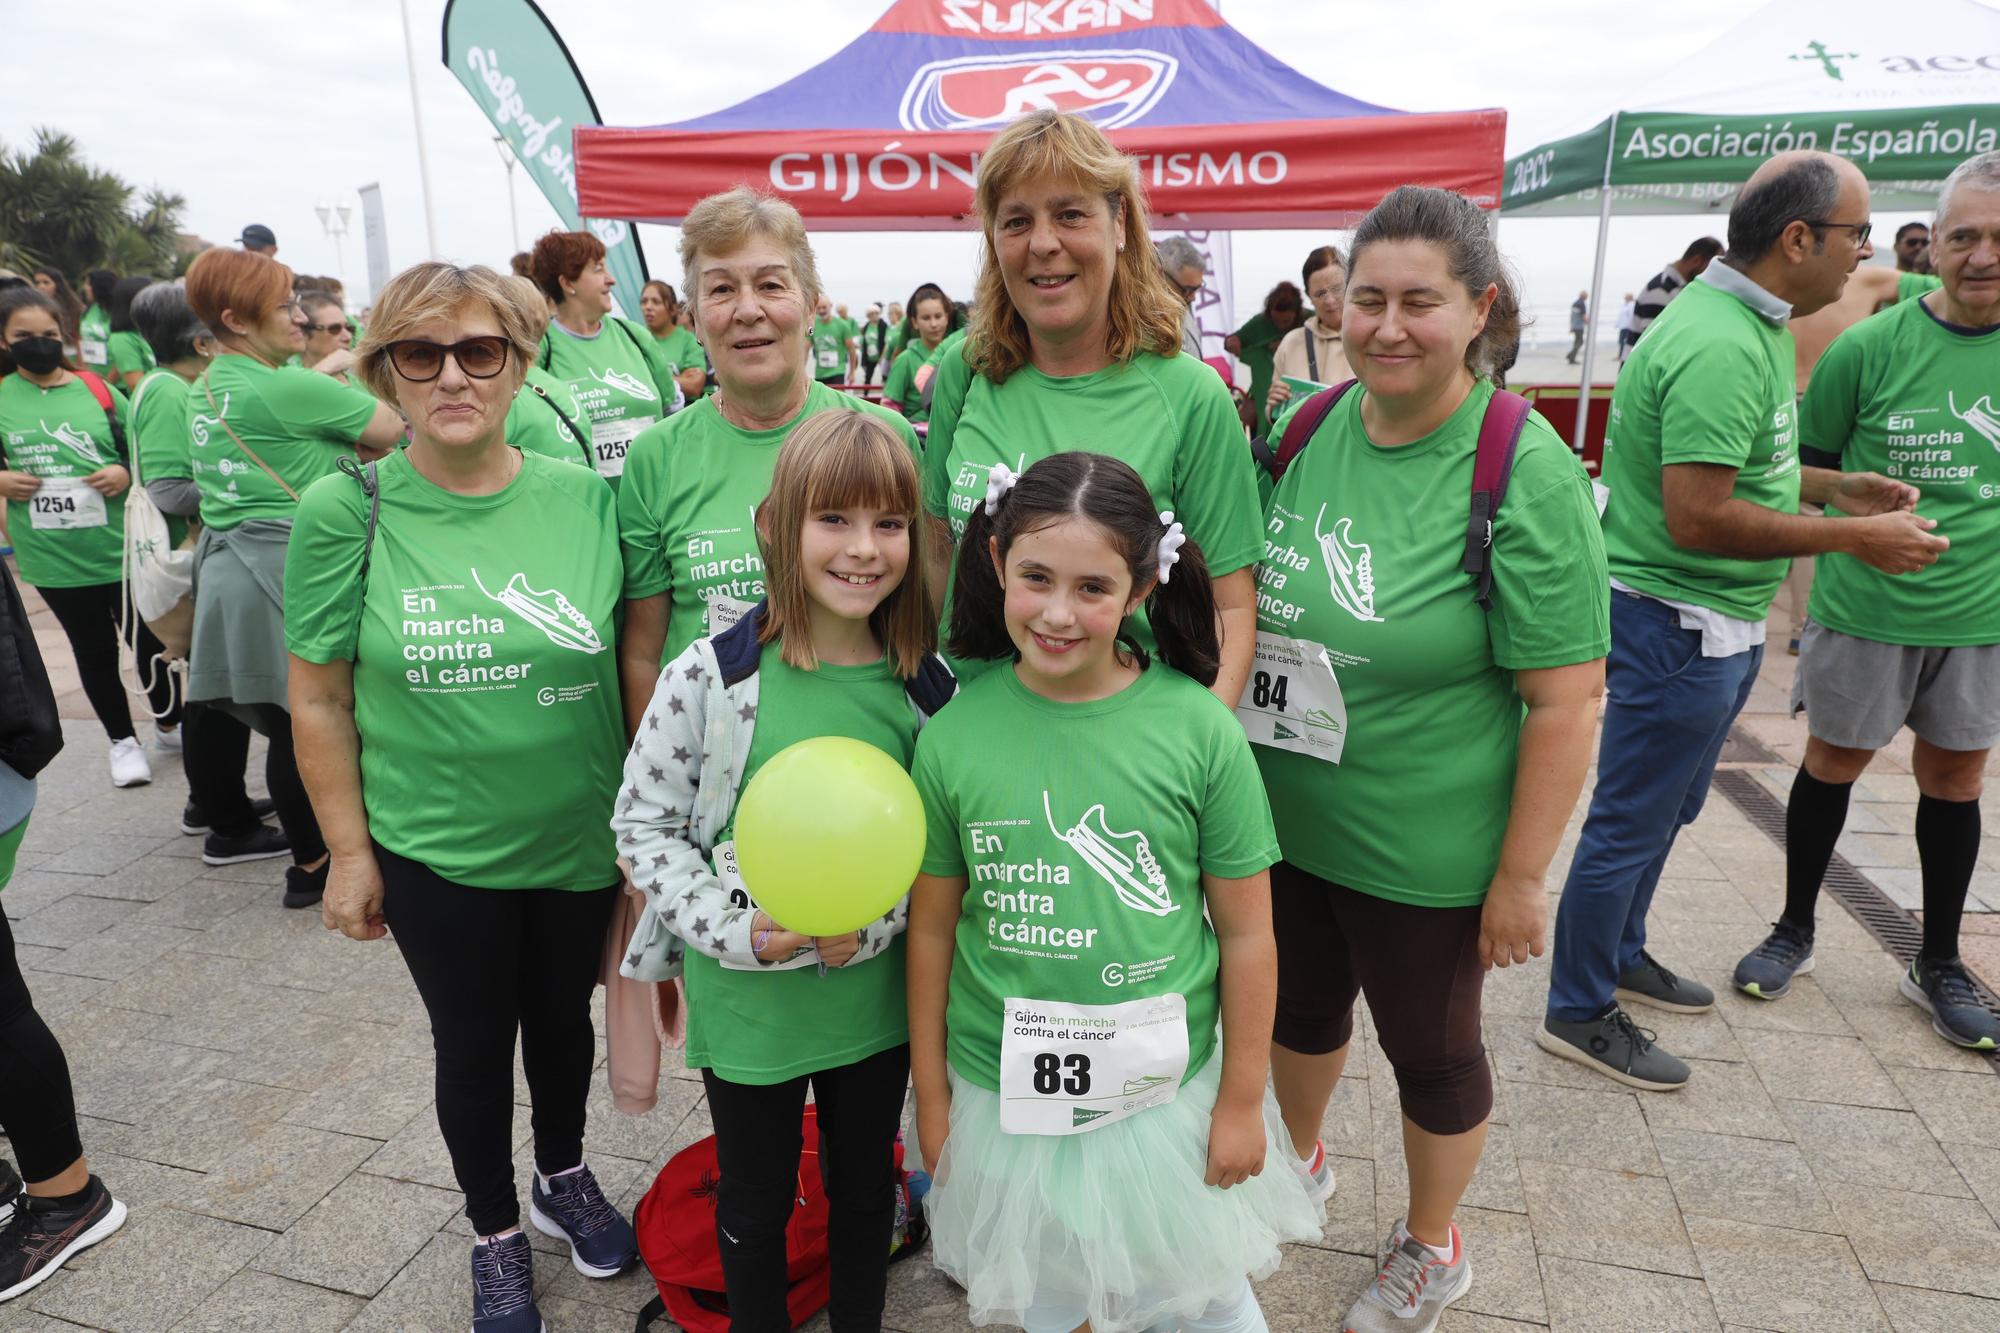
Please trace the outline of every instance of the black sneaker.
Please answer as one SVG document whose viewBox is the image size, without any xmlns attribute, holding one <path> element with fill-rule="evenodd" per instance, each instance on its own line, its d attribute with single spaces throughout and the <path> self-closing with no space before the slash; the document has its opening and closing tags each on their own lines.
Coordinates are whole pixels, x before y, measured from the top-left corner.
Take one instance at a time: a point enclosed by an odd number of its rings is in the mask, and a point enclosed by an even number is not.
<svg viewBox="0 0 2000 1333">
<path fill-rule="evenodd" d="M 1775 1000 L 1789 992 L 1794 976 L 1813 971 L 1814 966 L 1813 935 L 1781 919 L 1775 923 L 1769 936 L 1738 963 L 1733 976 L 1733 984 L 1744 993 L 1760 999 Z"/>
<path fill-rule="evenodd" d="M 290 849 L 289 839 L 282 829 L 260 823 L 243 835 L 232 836 L 211 832 L 205 838 L 201 859 L 206 865 L 217 866 L 274 858 L 288 854 Z"/>
<path fill-rule="evenodd" d="M 180 830 L 184 836 L 201 836 L 212 832 L 212 825 L 205 810 L 193 799 L 189 799 L 184 806 L 179 823 Z M 251 812 L 260 823 L 271 816 L 275 809 L 274 802 L 268 798 L 255 798 L 250 801 Z"/>
<path fill-rule="evenodd" d="M 1642 949 L 1639 964 L 1618 978 L 1615 996 L 1620 1001 L 1636 1003 L 1671 1012 L 1687 1014 L 1706 1012 L 1714 1007 L 1714 995 L 1711 989 L 1701 983 L 1677 976 Z"/>
<path fill-rule="evenodd" d="M 4 1159 L 0 1159 L 0 1229 L 4 1227 L 13 1214 L 17 1201 L 23 1190 L 23 1182 L 12 1164 Z"/>
<path fill-rule="evenodd" d="M 1961 1047 L 1990 1052 L 2000 1045 L 2000 1020 L 1981 1003 L 1971 978 L 1959 959 L 1929 964 L 1920 957 L 1903 976 L 1898 987 L 1902 995 L 1932 1015 L 1932 1028 L 1945 1039 Z"/>
<path fill-rule="evenodd" d="M 532 1247 L 526 1235 L 520 1232 L 489 1242 L 475 1242 L 472 1251 L 473 1301 L 473 1333 L 547 1333 L 547 1327 L 533 1299 Z"/>
<path fill-rule="evenodd" d="M 320 903 L 326 884 L 331 859 L 323 862 L 316 870 L 308 871 L 295 864 L 287 867 L 285 873 L 285 888 L 282 899 L 282 906 L 292 909 L 304 908 Z"/>
<path fill-rule="evenodd" d="M 1637 1027 L 1623 1009 L 1615 1006 L 1607 1013 L 1593 1020 L 1572 1022 L 1547 1018 L 1536 1034 L 1537 1044 L 1548 1053 L 1573 1061 L 1628 1086 L 1651 1091 L 1675 1091 L 1686 1084 L 1691 1072 L 1686 1063 L 1657 1046 L 1654 1032 Z"/>
<path fill-rule="evenodd" d="M 79 1201 L 66 1206 L 55 1200 L 20 1195 L 14 1214 L 0 1231 L 0 1303 L 34 1289 L 59 1269 L 73 1254 L 110 1236 L 121 1227 L 127 1216 L 127 1206 L 113 1198 L 96 1176 L 91 1175 Z"/>
</svg>

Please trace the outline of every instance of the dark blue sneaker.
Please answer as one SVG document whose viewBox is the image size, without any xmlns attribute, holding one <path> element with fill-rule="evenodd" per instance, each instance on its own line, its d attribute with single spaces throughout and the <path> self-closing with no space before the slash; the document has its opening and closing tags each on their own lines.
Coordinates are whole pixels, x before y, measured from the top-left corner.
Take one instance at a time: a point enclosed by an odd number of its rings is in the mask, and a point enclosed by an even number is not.
<svg viewBox="0 0 2000 1333">
<path fill-rule="evenodd" d="M 1734 986 L 1744 993 L 1760 999 L 1775 1000 L 1787 994 L 1795 976 L 1811 972 L 1815 965 L 1812 935 L 1781 919 L 1775 923 L 1768 937 L 1739 962 L 1732 977 Z"/>
<path fill-rule="evenodd" d="M 518 1233 L 486 1243 L 475 1243 L 472 1250 L 472 1271 L 474 1290 L 472 1333 L 547 1333 L 547 1326 L 533 1300 L 532 1250 L 526 1234 Z"/>
<path fill-rule="evenodd" d="M 545 1185 L 537 1171 L 531 1187 L 530 1217 L 536 1229 L 553 1238 L 564 1240 L 570 1245 L 573 1265 L 580 1274 L 592 1278 L 615 1278 L 637 1259 L 636 1236 L 631 1226 L 606 1199 L 588 1166 L 549 1179 Z"/>
<path fill-rule="evenodd" d="M 1932 1015 L 1932 1027 L 1941 1036 L 1959 1046 L 1990 1053 L 2000 1046 L 2000 1020 L 1982 1004 L 1967 973 L 1960 960 L 1932 963 L 1919 958 L 1903 976 L 1899 988 L 1902 995 Z"/>
</svg>

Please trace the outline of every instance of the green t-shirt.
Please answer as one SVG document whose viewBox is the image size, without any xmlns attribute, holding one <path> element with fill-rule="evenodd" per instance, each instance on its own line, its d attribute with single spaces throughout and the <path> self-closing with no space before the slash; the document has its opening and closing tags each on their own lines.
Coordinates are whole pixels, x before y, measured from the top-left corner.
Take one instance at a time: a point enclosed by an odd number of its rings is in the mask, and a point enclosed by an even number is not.
<svg viewBox="0 0 2000 1333">
<path fill-rule="evenodd" d="M 109 345 L 111 336 L 109 315 L 98 304 L 91 304 L 79 319 L 79 339 L 81 359 L 85 367 L 102 376 L 108 375 L 111 363 Z"/>
<path fill-rule="evenodd" d="M 968 326 L 962 326 L 947 334 L 937 347 L 928 354 L 925 363 L 934 367 L 941 366 L 947 356 L 964 342 L 970 330 Z"/>
<path fill-rule="evenodd" d="M 938 370 L 923 461 L 925 509 L 948 521 L 956 544 L 974 505 L 984 501 L 991 465 L 1002 461 L 1019 473 L 1041 458 L 1073 449 L 1110 453 L 1130 465 L 1145 482 L 1159 510 L 1171 510 L 1203 552 L 1212 575 L 1221 576 L 1253 564 L 1263 548 L 1253 463 L 1228 390 L 1210 368 L 1190 358 L 1142 353 L 1131 362 L 1083 375 L 1057 378 L 1025 365 L 1000 386 L 972 371 L 963 356 L 947 355 Z M 1135 636 L 1149 651 L 1154 642 L 1143 609 L 1132 620 Z M 986 669 L 991 663 L 952 661 L 962 680 Z"/>
<path fill-rule="evenodd" d="M 705 358 L 699 343 L 694 334 L 687 328 L 675 325 L 669 333 L 655 338 L 670 374 L 676 375 L 689 369 L 705 369 Z"/>
<path fill-rule="evenodd" d="M 43 486 L 26 500 L 7 500 L 8 533 L 15 548 L 21 580 L 36 587 L 64 588 L 116 583 L 121 579 L 124 533 L 124 496 L 106 497 L 84 485 L 82 479 L 108 466 L 125 462 L 116 449 L 107 416 L 87 386 L 74 376 L 54 389 L 41 389 L 17 373 L 0 378 L 0 450 L 6 469 L 41 477 Z M 116 415 L 129 434 L 130 418 L 125 396 L 117 387 L 108 385 Z"/>
<path fill-rule="evenodd" d="M 156 368 L 157 362 L 149 346 L 136 331 L 120 331 L 109 334 L 108 347 L 112 374 L 121 380 L 128 373 L 143 373 Z"/>
<path fill-rule="evenodd" d="M 881 359 L 883 349 L 885 325 L 879 321 L 869 321 L 861 326 L 859 334 L 861 355 L 865 361 L 877 361 Z"/>
<path fill-rule="evenodd" d="M 1617 377 L 1607 429 L 1601 479 L 1611 494 L 1602 521 L 1610 575 L 1635 590 L 1659 598 L 1691 603 L 1748 621 L 1762 620 L 1789 567 L 1789 559 L 1746 560 L 1680 547 L 1668 535 L 1662 496 L 1662 467 L 1680 463 L 1718 464 L 1738 469 L 1731 497 L 1784 513 L 1797 513 L 1800 494 L 1794 344 L 1789 328 L 1766 319 L 1742 299 L 1704 277 L 1689 284 L 1651 325 Z"/>
<path fill-rule="evenodd" d="M 569 386 L 585 418 L 577 423 L 589 429 L 597 471 L 617 488 L 625 467 L 630 444 L 642 431 L 668 414 L 675 393 L 660 345 L 644 327 L 618 317 L 606 317 L 596 334 L 584 338 L 552 320 L 542 340 L 536 365 Z"/>
<path fill-rule="evenodd" d="M 1252 371 L 1251 395 L 1257 407 L 1257 434 L 1267 434 L 1272 424 L 1266 406 L 1270 385 L 1274 375 L 1275 350 L 1285 335 L 1268 316 L 1261 312 L 1250 319 L 1233 334 L 1239 341 L 1241 350 L 1236 354 Z"/>
<path fill-rule="evenodd" d="M 1426 908 L 1481 903 L 1496 869 L 1510 810 L 1523 706 L 1512 673 L 1594 660 L 1609 652 L 1609 583 L 1588 477 L 1565 443 L 1539 415 L 1529 415 L 1492 537 L 1493 611 L 1480 611 L 1473 578 L 1462 570 L 1466 516 L 1480 425 L 1494 389 L 1482 379 L 1448 420 L 1426 438 L 1391 448 L 1369 442 L 1359 413 L 1365 390 L 1350 390 L 1288 469 L 1270 506 L 1258 594 L 1259 633 L 1307 640 L 1325 647 L 1345 714 L 1338 762 L 1262 743 L 1254 747 L 1286 859 L 1319 877 L 1379 897 Z"/>
<path fill-rule="evenodd" d="M 893 362 L 905 347 L 914 332 L 912 325 L 906 320 L 891 325 L 884 342 L 883 357 Z"/>
<path fill-rule="evenodd" d="M 1896 293 L 1892 303 L 1897 304 L 1905 303 L 1942 287 L 1942 278 L 1933 275 L 1904 272 L 1899 274 Z"/>
<path fill-rule="evenodd" d="M 611 493 L 583 470 L 523 451 L 519 472 L 501 491 L 485 496 L 456 495 L 431 483 L 400 449 L 377 464 L 381 508 L 364 589 L 358 584 L 369 508 L 359 483 L 341 474 L 317 481 L 299 504 L 284 572 L 287 646 L 307 662 L 351 661 L 364 803 L 374 840 L 454 882 L 484 888 L 601 889 L 619 879 L 609 819 L 625 751 L 616 644 L 620 573 Z"/>
<path fill-rule="evenodd" d="M 167 479 L 191 479 L 188 436 L 188 383 L 170 371 L 154 369 L 142 379 L 132 395 L 129 449 L 139 460 L 134 480 L 144 484 Z M 177 548 L 185 538 L 189 524 L 184 516 L 164 515 L 172 542 Z"/>
<path fill-rule="evenodd" d="M 272 367 L 240 353 L 218 355 L 187 393 L 192 474 L 202 493 L 201 520 L 205 526 L 226 531 L 247 520 L 292 519 L 297 505 L 281 485 L 240 450 L 231 432 L 300 496 L 313 482 L 336 471 L 337 459 L 351 454 L 377 408 L 373 397 L 322 374 L 297 367 Z"/>
<path fill-rule="evenodd" d="M 880 955 L 840 968 L 743 971 L 727 968 L 711 957 L 689 949 L 685 974 L 688 1003 L 686 1063 L 737 1083 L 764 1085 L 855 1062 L 908 1041 L 904 939 L 899 935 Z M 755 729 L 739 792 L 774 754 L 795 743 L 820 736 L 845 736 L 877 747 L 908 768 L 917 737 L 916 713 L 886 660 L 864 666 L 822 666 L 807 672 L 783 664 L 780 643 L 763 646 L 759 658 L 760 690 Z M 720 840 L 734 837 L 733 815 Z"/>
<path fill-rule="evenodd" d="M 1030 692 L 1011 667 L 991 672 L 961 692 L 920 734 L 914 775 L 927 815 L 926 874 L 967 878 L 949 985 L 947 1051 L 954 1070 L 980 1087 L 997 1090 L 1004 1001 L 1009 997 L 1104 1005 L 1176 992 L 1186 997 L 1190 1079 L 1212 1055 L 1219 1012 L 1218 944 L 1205 915 L 1201 874 L 1240 879 L 1264 870 L 1277 859 L 1277 843 L 1245 734 L 1227 709 L 1194 680 L 1156 662 L 1116 696 L 1087 703 L 1057 703 Z"/>
<path fill-rule="evenodd" d="M 1842 633 L 1893 644 L 1939 647 L 2000 643 L 2000 585 L 1984 562 L 2000 552 L 2000 412 L 1993 405 L 2000 388 L 2000 328 L 1961 332 L 1940 322 L 1919 299 L 1897 305 L 1842 332 L 1823 355 L 1801 406 L 1800 435 L 1806 446 L 1841 455 L 1843 470 L 1877 472 L 1920 488 L 1919 514 L 1934 519 L 1951 544 L 1935 564 L 1912 574 L 1888 576 L 1850 555 L 1830 552 L 1817 565 L 1809 606 L 1813 619 Z"/>
<path fill-rule="evenodd" d="M 834 317 L 815 320 L 812 335 L 813 374 L 818 381 L 838 383 L 845 380 L 847 367 L 846 322 Z"/>
<path fill-rule="evenodd" d="M 587 430 L 586 419 L 570 385 L 536 366 L 530 366 L 503 425 L 507 442 L 542 455 L 596 470 L 589 447 L 570 429 Z M 534 390 L 539 387 L 546 398 Z"/>
<path fill-rule="evenodd" d="M 897 404 L 905 418 L 913 423 L 927 421 L 929 412 L 922 393 L 915 386 L 915 374 L 926 362 L 928 351 L 920 344 L 906 350 L 895 359 L 887 376 L 883 391 L 884 402 Z"/>
<path fill-rule="evenodd" d="M 754 432 L 731 425 L 712 400 L 704 399 L 650 429 L 634 441 L 617 507 L 625 565 L 624 596 L 636 600 L 665 592 L 670 607 L 663 663 L 672 660 L 696 639 L 728 627 L 765 595 L 763 560 L 755 532 L 754 510 L 769 491 L 778 451 L 795 425 L 814 413 L 831 410 L 867 412 L 891 424 L 915 454 L 918 445 L 908 424 L 882 407 L 815 382 L 799 415 L 778 428 Z"/>
</svg>

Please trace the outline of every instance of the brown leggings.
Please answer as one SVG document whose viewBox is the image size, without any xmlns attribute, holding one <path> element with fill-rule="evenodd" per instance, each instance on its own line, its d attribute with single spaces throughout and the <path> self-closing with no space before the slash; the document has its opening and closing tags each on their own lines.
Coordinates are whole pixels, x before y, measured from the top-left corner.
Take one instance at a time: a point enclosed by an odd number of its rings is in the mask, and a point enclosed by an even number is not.
<svg viewBox="0 0 2000 1333">
<path fill-rule="evenodd" d="M 1481 907 L 1425 908 L 1389 901 L 1324 880 L 1282 861 L 1271 868 L 1273 917 L 1280 961 L 1274 1043 L 1299 1054 L 1325 1054 L 1344 1048 L 1352 1036 L 1355 997 L 1366 994 L 1381 1047 L 1393 1068 L 1404 1114 L 1423 1131 L 1438 1135 L 1462 1134 L 1489 1118 L 1493 1102 L 1492 1082 L 1480 1028 L 1480 999 L 1484 970 L 1478 955 Z"/>
</svg>

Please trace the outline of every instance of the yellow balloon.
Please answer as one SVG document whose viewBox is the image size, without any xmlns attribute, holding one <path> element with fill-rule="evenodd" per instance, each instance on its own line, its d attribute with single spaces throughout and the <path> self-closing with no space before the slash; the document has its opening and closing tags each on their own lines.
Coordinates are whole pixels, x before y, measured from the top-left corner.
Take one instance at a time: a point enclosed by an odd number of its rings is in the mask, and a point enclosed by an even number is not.
<svg viewBox="0 0 2000 1333">
<path fill-rule="evenodd" d="M 784 929 L 812 936 L 842 936 L 886 915 L 910 889 L 926 846 L 925 819 L 919 794 L 904 767 L 880 749 L 852 738 L 828 736 L 801 741 L 780 751 L 762 766 L 741 795 L 733 820 L 737 861 L 746 887 L 759 906 Z"/>
</svg>

